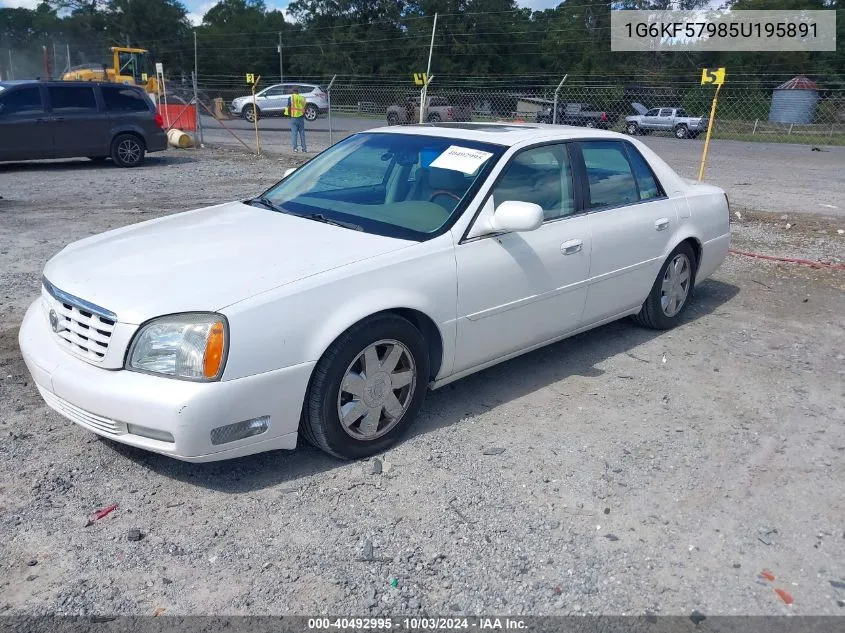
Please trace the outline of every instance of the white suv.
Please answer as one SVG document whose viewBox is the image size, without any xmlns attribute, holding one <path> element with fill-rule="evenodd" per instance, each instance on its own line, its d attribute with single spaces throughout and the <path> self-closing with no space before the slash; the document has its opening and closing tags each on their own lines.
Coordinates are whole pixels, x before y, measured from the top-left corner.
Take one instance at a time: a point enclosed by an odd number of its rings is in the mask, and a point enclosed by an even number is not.
<svg viewBox="0 0 845 633">
<path fill-rule="evenodd" d="M 233 100 L 229 109 L 235 115 L 240 116 L 250 122 L 254 121 L 256 116 L 284 116 L 284 111 L 287 106 L 294 87 L 298 88 L 299 92 L 306 100 L 305 118 L 309 121 L 316 120 L 320 115 L 328 112 L 329 105 L 327 95 L 320 87 L 312 84 L 285 83 L 273 85 L 256 93 L 254 103 L 252 95 L 242 96 Z"/>
</svg>

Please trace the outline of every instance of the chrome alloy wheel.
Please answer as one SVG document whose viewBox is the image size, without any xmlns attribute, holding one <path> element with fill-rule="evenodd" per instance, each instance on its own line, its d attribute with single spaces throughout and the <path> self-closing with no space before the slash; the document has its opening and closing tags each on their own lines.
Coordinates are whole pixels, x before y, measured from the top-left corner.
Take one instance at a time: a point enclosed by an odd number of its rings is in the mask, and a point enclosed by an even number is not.
<svg viewBox="0 0 845 633">
<path fill-rule="evenodd" d="M 664 315 L 671 318 L 678 314 L 684 305 L 689 295 L 691 278 L 691 264 L 689 258 L 683 253 L 679 253 L 671 261 L 664 274 L 661 289 L 661 307 Z"/>
<path fill-rule="evenodd" d="M 135 140 L 126 138 L 120 142 L 117 148 L 118 155 L 123 162 L 127 164 L 135 164 L 140 158 L 142 151 L 140 144 Z"/>
<path fill-rule="evenodd" d="M 416 366 L 413 356 L 405 345 L 395 340 L 380 340 L 370 345 L 357 356 L 347 368 L 339 390 L 337 406 L 338 417 L 345 432 L 354 439 L 369 441 L 379 438 L 391 431 L 401 420 L 412 402 L 416 380 Z"/>
</svg>

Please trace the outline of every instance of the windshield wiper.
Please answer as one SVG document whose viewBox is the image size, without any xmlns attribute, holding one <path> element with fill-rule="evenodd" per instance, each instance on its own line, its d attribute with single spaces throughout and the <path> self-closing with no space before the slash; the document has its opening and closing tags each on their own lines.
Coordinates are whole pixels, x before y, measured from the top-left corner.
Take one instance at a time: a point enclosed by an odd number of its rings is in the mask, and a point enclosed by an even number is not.
<svg viewBox="0 0 845 633">
<path fill-rule="evenodd" d="M 321 213 L 312 213 L 310 214 L 302 214 L 301 217 L 316 221 L 357 231 L 363 231 L 363 228 L 359 225 L 353 223 L 329 218 Z"/>
<path fill-rule="evenodd" d="M 262 205 L 271 210 L 279 212 L 285 212 L 282 208 L 276 205 L 272 202 L 265 196 L 261 196 L 259 197 L 248 201 L 252 204 L 257 203 Z"/>
</svg>

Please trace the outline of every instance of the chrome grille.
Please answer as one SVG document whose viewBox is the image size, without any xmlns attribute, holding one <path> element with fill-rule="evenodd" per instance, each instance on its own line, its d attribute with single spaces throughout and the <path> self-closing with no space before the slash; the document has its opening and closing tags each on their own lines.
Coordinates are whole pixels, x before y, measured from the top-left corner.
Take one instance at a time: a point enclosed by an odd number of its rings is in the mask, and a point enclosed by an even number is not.
<svg viewBox="0 0 845 633">
<path fill-rule="evenodd" d="M 112 435 L 119 435 L 126 434 L 127 430 L 124 423 L 115 421 L 86 411 L 75 406 L 38 385 L 36 385 L 42 397 L 50 407 L 65 417 L 76 423 L 95 431 Z"/>
<path fill-rule="evenodd" d="M 52 301 L 49 302 L 51 310 L 55 313 L 55 324 L 51 321 L 51 326 L 59 339 L 73 352 L 95 362 L 100 361 L 105 357 L 117 318 L 114 313 L 58 289 L 47 280 L 43 279 L 44 288 Z"/>
</svg>

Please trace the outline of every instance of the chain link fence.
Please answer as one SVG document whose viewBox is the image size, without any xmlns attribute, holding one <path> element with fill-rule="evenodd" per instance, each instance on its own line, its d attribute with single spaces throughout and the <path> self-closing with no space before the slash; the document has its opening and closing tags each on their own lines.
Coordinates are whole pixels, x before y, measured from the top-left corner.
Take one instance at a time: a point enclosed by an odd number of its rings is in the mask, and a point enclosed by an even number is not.
<svg viewBox="0 0 845 633">
<path fill-rule="evenodd" d="M 523 77 L 502 78 L 434 77 L 428 88 L 425 104 L 421 104 L 421 89 L 409 78 L 353 76 L 285 78 L 281 88 L 277 76 L 271 82 L 262 77 L 253 102 L 251 87 L 234 77 L 200 77 L 198 91 L 205 144 L 240 146 L 254 152 L 291 152 L 289 121 L 282 115 L 291 86 L 296 84 L 310 106 L 306 123 L 309 151 L 319 151 L 350 134 L 385 125 L 399 125 L 421 122 L 514 122 L 558 124 L 600 128 L 633 134 L 664 135 L 686 140 L 704 139 L 715 89 L 690 81 L 669 84 L 625 83 L 611 79 L 576 77 L 535 79 Z M 719 94 L 711 138 L 771 143 L 795 143 L 817 145 L 845 145 L 845 87 L 799 77 L 787 83 L 726 82 Z M 249 110 L 259 112 L 256 121 Z"/>
</svg>

